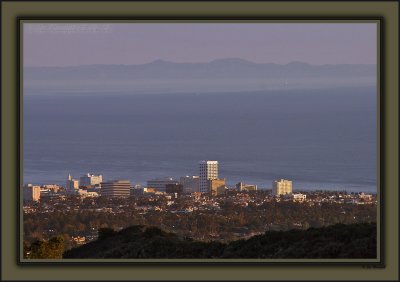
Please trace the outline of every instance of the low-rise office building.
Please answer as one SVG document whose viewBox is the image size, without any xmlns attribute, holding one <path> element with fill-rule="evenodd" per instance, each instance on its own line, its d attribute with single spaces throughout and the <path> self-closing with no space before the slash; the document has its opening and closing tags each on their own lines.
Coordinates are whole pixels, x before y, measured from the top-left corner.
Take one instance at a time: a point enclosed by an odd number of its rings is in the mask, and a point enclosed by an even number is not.
<svg viewBox="0 0 400 282">
<path fill-rule="evenodd" d="M 236 188 L 240 191 L 256 191 L 257 189 L 257 185 L 251 185 L 242 183 L 244 182 L 240 182 L 236 184 Z"/>
<path fill-rule="evenodd" d="M 169 194 L 176 194 L 181 195 L 183 192 L 183 185 L 181 184 L 175 183 L 177 184 L 167 184 L 166 187 L 166 193 Z"/>
<path fill-rule="evenodd" d="M 179 182 L 173 178 L 168 177 L 166 178 L 159 178 L 147 181 L 147 188 L 153 188 L 161 192 L 166 192 L 166 185 L 171 184 L 179 184 Z"/>
<path fill-rule="evenodd" d="M 186 193 L 192 193 L 199 192 L 199 176 L 184 176 L 186 177 L 181 177 L 179 182 L 183 185 L 183 192 Z"/>
<path fill-rule="evenodd" d="M 208 188 L 212 196 L 217 196 L 225 194 L 226 185 L 225 180 L 226 179 L 211 179 L 209 180 L 208 181 Z"/>
<path fill-rule="evenodd" d="M 101 196 L 112 197 L 128 197 L 130 196 L 131 182 L 128 180 L 115 180 L 107 182 L 102 182 L 101 185 L 101 191 L 100 189 Z"/>
<path fill-rule="evenodd" d="M 306 200 L 306 196 L 305 194 L 297 193 L 295 194 L 293 194 L 291 195 L 293 202 L 304 202 Z"/>
</svg>

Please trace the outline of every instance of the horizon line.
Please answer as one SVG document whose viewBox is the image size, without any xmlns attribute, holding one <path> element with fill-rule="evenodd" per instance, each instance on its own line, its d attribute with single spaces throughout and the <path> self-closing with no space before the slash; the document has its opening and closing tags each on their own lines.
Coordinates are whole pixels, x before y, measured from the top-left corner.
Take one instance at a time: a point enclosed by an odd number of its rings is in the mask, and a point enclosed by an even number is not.
<svg viewBox="0 0 400 282">
<path fill-rule="evenodd" d="M 251 64 L 256 65 L 266 65 L 287 66 L 293 64 L 302 64 L 310 66 L 318 66 L 316 67 L 325 66 L 352 65 L 371 65 L 377 66 L 377 63 L 342 63 L 334 64 L 330 63 L 320 64 L 314 64 L 307 62 L 299 60 L 293 60 L 287 63 L 261 62 L 255 62 L 250 60 L 237 57 L 225 57 L 223 58 L 217 58 L 207 61 L 199 61 L 195 62 L 191 61 L 183 62 L 179 62 L 157 58 L 145 63 L 132 63 L 128 64 L 116 63 L 99 63 L 76 65 L 33 65 L 23 66 L 23 68 L 63 68 L 74 67 L 97 66 L 142 66 L 152 64 L 162 63 L 171 64 L 209 64 L 218 62 L 223 61 L 234 61 L 238 62 Z"/>
</svg>

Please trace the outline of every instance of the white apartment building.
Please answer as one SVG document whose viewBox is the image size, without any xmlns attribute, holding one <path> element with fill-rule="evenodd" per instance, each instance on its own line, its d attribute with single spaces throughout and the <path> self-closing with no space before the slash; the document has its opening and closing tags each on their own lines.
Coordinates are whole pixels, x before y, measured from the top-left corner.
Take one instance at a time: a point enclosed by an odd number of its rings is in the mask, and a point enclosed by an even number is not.
<svg viewBox="0 0 400 282">
<path fill-rule="evenodd" d="M 181 177 L 179 182 L 183 185 L 183 189 L 184 193 L 190 193 L 199 192 L 199 176 L 184 176 L 186 177 Z"/>
<path fill-rule="evenodd" d="M 103 175 L 96 175 L 89 173 L 87 173 L 87 174 L 81 177 L 80 178 L 80 186 L 91 186 L 98 185 L 103 181 L 102 176 Z"/>
<path fill-rule="evenodd" d="M 217 161 L 204 160 L 199 162 L 199 171 L 200 169 L 199 178 L 199 192 L 204 193 L 210 193 L 209 180 L 213 180 L 218 179 L 218 161 Z"/>
<path fill-rule="evenodd" d="M 276 196 L 290 194 L 292 193 L 292 181 L 281 179 L 279 180 L 275 180 L 273 183 L 272 193 Z"/>
<path fill-rule="evenodd" d="M 169 177 L 165 177 L 167 178 L 159 178 L 147 181 L 147 188 L 153 188 L 157 190 L 157 191 L 164 192 L 166 191 L 166 185 L 169 184 L 179 184 L 179 180 L 178 182 L 176 179 Z"/>
</svg>

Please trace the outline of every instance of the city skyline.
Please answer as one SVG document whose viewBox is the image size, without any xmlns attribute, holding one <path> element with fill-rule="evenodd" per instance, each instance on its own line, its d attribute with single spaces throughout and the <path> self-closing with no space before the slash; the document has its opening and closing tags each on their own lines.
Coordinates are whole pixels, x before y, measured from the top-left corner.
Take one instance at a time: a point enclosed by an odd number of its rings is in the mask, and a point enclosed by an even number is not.
<svg viewBox="0 0 400 282">
<path fill-rule="evenodd" d="M 165 192 L 165 185 L 169 183 L 172 184 L 178 184 L 186 185 L 190 188 L 184 190 L 185 193 L 190 193 L 197 192 L 206 193 L 210 192 L 210 180 L 221 181 L 221 179 L 226 187 L 241 190 L 247 187 L 254 187 L 250 190 L 257 190 L 257 186 L 262 190 L 272 190 L 273 194 L 277 195 L 281 194 L 292 193 L 291 191 L 318 191 L 323 187 L 311 188 L 293 188 L 293 179 L 287 180 L 283 174 L 264 182 L 267 185 L 254 184 L 251 179 L 242 179 L 241 177 L 239 182 L 233 182 L 226 178 L 219 178 L 219 161 L 212 160 L 202 160 L 198 162 L 199 166 L 199 170 L 197 174 L 193 173 L 170 176 L 153 177 L 146 180 L 146 184 L 140 183 L 128 178 L 108 177 L 103 178 L 103 173 L 84 172 L 79 178 L 74 179 L 68 171 L 65 188 L 67 193 L 71 193 L 71 191 L 77 190 L 88 185 L 82 183 L 82 181 L 91 183 L 88 187 L 93 187 L 101 188 L 101 183 L 111 183 L 121 181 L 131 183 L 131 187 L 151 188 L 161 192 Z M 59 182 L 48 183 L 42 182 L 43 183 L 34 182 L 36 183 L 26 182 L 22 186 L 31 185 L 41 186 L 44 187 L 50 185 L 61 185 L 64 181 L 60 180 Z M 336 185 L 334 189 L 323 189 L 327 191 L 344 191 L 351 192 L 352 189 L 347 189 L 340 185 Z M 356 192 L 372 192 L 367 190 L 359 189 Z M 282 188 L 277 188 L 282 184 Z M 197 190 L 193 186 L 197 186 Z M 282 192 L 277 192 L 283 189 Z M 193 180 L 196 181 L 194 185 Z"/>
</svg>

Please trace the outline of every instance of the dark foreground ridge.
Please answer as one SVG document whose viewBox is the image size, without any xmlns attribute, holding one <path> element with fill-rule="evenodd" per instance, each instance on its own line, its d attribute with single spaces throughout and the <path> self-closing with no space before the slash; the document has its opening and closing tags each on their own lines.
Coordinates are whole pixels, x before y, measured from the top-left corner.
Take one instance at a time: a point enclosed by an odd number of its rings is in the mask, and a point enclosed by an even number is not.
<svg viewBox="0 0 400 282">
<path fill-rule="evenodd" d="M 189 238 L 182 238 L 172 233 L 165 232 L 155 227 L 132 226 L 117 232 L 108 231 L 100 235 L 98 240 L 65 252 L 63 258 L 177 258 L 377 258 L 377 228 L 376 223 L 362 223 L 349 225 L 339 224 L 321 228 L 310 228 L 306 230 L 274 231 L 269 231 L 262 235 L 258 235 L 246 240 L 239 240 L 227 244 L 216 242 L 203 242 L 195 241 Z"/>
</svg>

